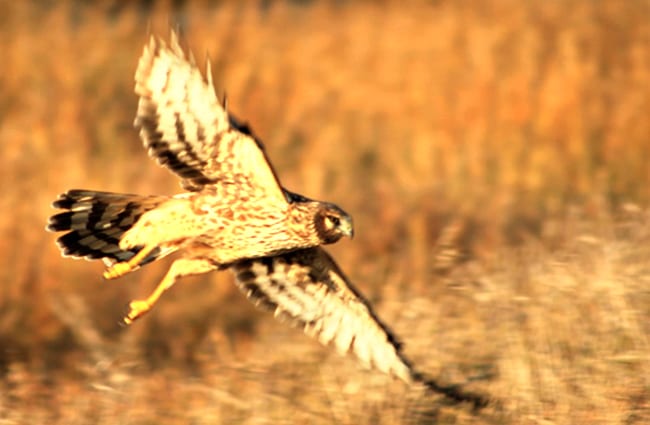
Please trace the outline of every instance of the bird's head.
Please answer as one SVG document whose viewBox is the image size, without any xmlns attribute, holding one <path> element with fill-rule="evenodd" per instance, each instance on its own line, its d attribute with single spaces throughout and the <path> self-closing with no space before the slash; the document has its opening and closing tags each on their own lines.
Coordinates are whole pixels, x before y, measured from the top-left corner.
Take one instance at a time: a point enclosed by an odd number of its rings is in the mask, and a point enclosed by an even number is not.
<svg viewBox="0 0 650 425">
<path fill-rule="evenodd" d="M 354 234 L 353 223 L 352 218 L 344 211 L 336 205 L 328 203 L 321 203 L 318 208 L 315 217 L 315 226 L 319 237 L 324 244 L 336 243 L 341 237 L 346 236 L 352 238 Z"/>
</svg>

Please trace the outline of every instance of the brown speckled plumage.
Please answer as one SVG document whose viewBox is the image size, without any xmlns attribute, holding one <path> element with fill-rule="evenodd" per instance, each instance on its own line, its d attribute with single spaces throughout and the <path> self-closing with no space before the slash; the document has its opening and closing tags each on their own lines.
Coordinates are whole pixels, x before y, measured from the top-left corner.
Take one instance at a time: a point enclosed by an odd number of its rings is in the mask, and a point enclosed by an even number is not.
<svg viewBox="0 0 650 425">
<path fill-rule="evenodd" d="M 183 250 L 183 257 L 205 260 L 218 268 L 245 258 L 261 257 L 336 241 L 351 228 L 351 220 L 345 212 L 334 205 L 292 195 L 281 186 L 260 142 L 243 126 L 230 116 L 216 98 L 208 65 L 207 79 L 203 77 L 193 60 L 187 57 L 180 47 L 176 35 L 172 34 L 170 46 L 153 36 L 145 48 L 137 68 L 135 90 L 140 97 L 135 125 L 150 156 L 182 178 L 182 185 L 191 191 L 171 197 L 148 197 L 75 190 L 62 194 L 53 206 L 68 210 L 53 217 L 48 228 L 53 231 L 72 231 L 57 240 L 65 255 L 90 258 L 106 258 L 108 263 L 128 261 L 144 247 L 155 247 L 149 254 L 127 271 L 135 270 L 139 265 L 176 250 Z M 321 225 L 323 214 L 337 216 L 347 227 L 324 231 Z M 97 217 L 97 211 L 102 211 L 103 217 Z M 89 214 L 92 219 L 84 222 Z"/>
<path fill-rule="evenodd" d="M 335 204 L 315 201 L 289 191 L 282 187 L 260 141 L 253 136 L 249 128 L 232 117 L 216 97 L 208 64 L 205 79 L 192 59 L 181 50 L 174 32 L 169 45 L 154 37 L 145 47 L 136 71 L 135 88 L 139 101 L 135 125 L 150 156 L 179 176 L 187 192 L 172 196 L 142 196 L 83 190 L 71 190 L 59 196 L 52 206 L 65 210 L 49 218 L 48 231 L 67 232 L 56 240 L 64 255 L 89 259 L 103 259 L 108 267 L 104 274 L 107 279 L 119 277 L 175 251 L 180 254 L 154 292 L 146 299 L 133 301 L 124 322 L 129 324 L 150 310 L 159 297 L 182 276 L 229 268 L 234 272 L 237 284 L 252 301 L 303 327 L 306 333 L 325 344 L 332 343 L 340 353 L 352 352 L 366 366 L 371 366 L 409 382 L 420 381 L 433 390 L 461 399 L 455 392 L 424 379 L 401 353 L 399 344 L 385 325 L 381 323 L 369 305 L 353 287 L 321 245 L 337 242 L 342 236 L 353 236 L 352 219 Z"/>
</svg>

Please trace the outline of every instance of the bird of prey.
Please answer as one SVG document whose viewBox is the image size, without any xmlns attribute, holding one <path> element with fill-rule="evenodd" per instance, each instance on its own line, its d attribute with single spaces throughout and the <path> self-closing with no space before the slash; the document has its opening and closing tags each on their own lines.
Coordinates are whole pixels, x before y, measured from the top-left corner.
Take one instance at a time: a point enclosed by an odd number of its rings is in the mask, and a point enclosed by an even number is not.
<svg viewBox="0 0 650 425">
<path fill-rule="evenodd" d="M 131 301 L 124 323 L 130 324 L 150 310 L 165 290 L 169 289 L 180 277 L 224 269 L 233 270 L 238 287 L 257 305 L 274 311 L 275 316 L 287 319 L 324 344 L 333 344 L 340 353 L 352 352 L 365 365 L 393 375 L 407 382 L 421 381 L 433 390 L 444 393 L 453 399 L 474 401 L 453 387 L 442 387 L 417 372 L 403 354 L 396 338 L 377 317 L 368 303 L 351 284 L 322 246 L 354 235 L 351 216 L 333 203 L 316 201 L 289 191 L 281 185 L 261 143 L 248 127 L 234 118 L 215 94 L 209 60 L 203 77 L 192 56 L 181 49 L 176 33 L 172 32 L 170 44 L 153 36 L 145 47 L 135 73 L 135 91 L 139 98 L 135 125 L 150 156 L 179 176 L 186 192 L 173 196 L 148 196 L 72 189 L 59 196 L 52 206 L 63 210 L 49 219 L 47 230 L 67 232 L 56 240 L 64 256 L 103 260 L 107 266 L 103 276 L 107 279 L 117 278 L 176 251 L 179 255 L 155 290 L 145 299 Z"/>
</svg>

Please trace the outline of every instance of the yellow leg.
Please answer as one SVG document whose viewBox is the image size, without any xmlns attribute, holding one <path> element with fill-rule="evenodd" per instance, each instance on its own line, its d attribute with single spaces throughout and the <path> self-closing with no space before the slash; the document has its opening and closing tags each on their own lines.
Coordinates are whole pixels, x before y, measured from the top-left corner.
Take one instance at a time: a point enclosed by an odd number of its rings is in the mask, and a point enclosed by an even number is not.
<svg viewBox="0 0 650 425">
<path fill-rule="evenodd" d="M 105 279 L 112 279 L 120 277 L 132 271 L 139 266 L 140 262 L 144 260 L 156 247 L 156 245 L 145 245 L 139 252 L 130 259 L 128 261 L 116 263 L 106 270 L 104 271 L 103 275 Z"/>
<path fill-rule="evenodd" d="M 129 303 L 129 313 L 123 318 L 124 323 L 128 325 L 149 311 L 160 297 L 162 293 L 174 284 L 176 277 L 168 273 L 149 296 L 145 299 L 138 300 L 134 300 Z"/>
<path fill-rule="evenodd" d="M 165 276 L 152 293 L 145 299 L 131 301 L 129 305 L 129 312 L 123 319 L 124 323 L 128 325 L 149 311 L 157 301 L 163 293 L 173 285 L 179 277 L 204 273 L 218 268 L 218 266 L 208 260 L 200 259 L 184 259 L 180 258 L 174 262 Z"/>
</svg>

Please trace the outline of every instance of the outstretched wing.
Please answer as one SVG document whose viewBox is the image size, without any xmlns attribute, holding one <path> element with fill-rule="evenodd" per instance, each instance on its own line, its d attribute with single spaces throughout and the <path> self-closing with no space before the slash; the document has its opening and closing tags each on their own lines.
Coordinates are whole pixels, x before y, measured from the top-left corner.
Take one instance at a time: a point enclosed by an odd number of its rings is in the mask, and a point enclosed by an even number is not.
<svg viewBox="0 0 650 425">
<path fill-rule="evenodd" d="M 489 401 L 483 394 L 465 391 L 460 385 L 444 385 L 414 368 L 411 363 L 401 352 L 401 345 L 389 329 L 378 318 L 366 300 L 352 285 L 326 251 L 319 247 L 295 251 L 276 256 L 245 260 L 232 265 L 237 285 L 257 306 L 274 312 L 275 316 L 303 328 L 308 335 L 315 337 L 324 345 L 333 344 L 340 354 L 352 353 L 367 367 L 372 367 L 397 377 L 408 383 L 419 383 L 432 392 L 442 394 L 454 402 L 469 402 L 476 408 L 485 407 Z"/>
<path fill-rule="evenodd" d="M 230 116 L 218 99 L 213 86 L 209 61 L 206 70 L 207 79 L 202 76 L 192 57 L 185 54 L 179 44 L 177 35 L 173 31 L 169 47 L 164 41 L 152 36 L 139 61 L 135 77 L 135 92 L 140 97 L 135 125 L 150 156 L 180 176 L 186 189 L 197 191 L 208 185 L 217 183 L 221 185 L 234 184 L 240 192 L 249 196 L 265 198 L 265 202 L 286 202 L 282 189 L 261 144 L 246 127 L 239 124 Z"/>
<path fill-rule="evenodd" d="M 238 287 L 259 307 L 274 311 L 274 315 L 304 329 L 307 334 L 318 339 L 324 345 L 333 344 L 340 354 L 351 352 L 367 367 L 373 367 L 408 382 L 418 379 L 410 363 L 401 353 L 400 344 L 391 332 L 377 317 L 368 303 L 346 278 L 332 258 L 320 246 L 276 256 L 243 261 L 232 265 Z"/>
</svg>

